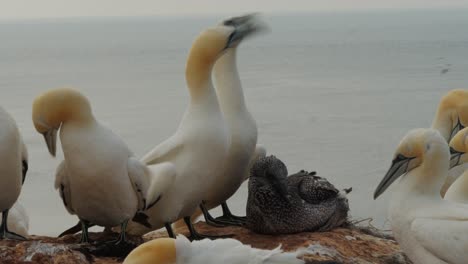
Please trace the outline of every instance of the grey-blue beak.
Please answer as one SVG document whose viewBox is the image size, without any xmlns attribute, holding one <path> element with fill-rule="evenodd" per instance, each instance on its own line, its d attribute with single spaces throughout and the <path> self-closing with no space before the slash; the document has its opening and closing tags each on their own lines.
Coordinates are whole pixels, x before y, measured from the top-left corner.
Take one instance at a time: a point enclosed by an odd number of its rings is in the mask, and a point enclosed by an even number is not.
<svg viewBox="0 0 468 264">
<path fill-rule="evenodd" d="M 400 154 L 392 161 L 392 164 L 390 168 L 382 180 L 377 187 L 374 193 L 374 199 L 378 198 L 381 194 L 383 194 L 388 187 L 397 179 L 408 171 L 408 167 L 409 163 L 413 158 L 409 157 L 406 157 Z"/>
<path fill-rule="evenodd" d="M 54 129 L 56 128 L 52 129 L 51 129 L 43 133 L 44 138 L 50 154 L 54 157 L 56 156 L 56 147 L 57 135 L 58 129 Z"/>
</svg>

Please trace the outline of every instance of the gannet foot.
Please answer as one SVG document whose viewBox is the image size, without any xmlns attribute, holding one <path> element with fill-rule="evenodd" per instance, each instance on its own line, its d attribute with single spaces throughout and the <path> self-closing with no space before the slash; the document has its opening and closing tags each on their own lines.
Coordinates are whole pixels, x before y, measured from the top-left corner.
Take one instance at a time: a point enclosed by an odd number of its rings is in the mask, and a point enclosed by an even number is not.
<svg viewBox="0 0 468 264">
<path fill-rule="evenodd" d="M 62 232 L 58 237 L 62 237 L 68 235 L 72 235 L 80 232 L 81 230 L 82 232 L 81 222 L 78 222 L 76 225 Z M 87 227 L 91 227 L 95 225 L 94 224 L 91 224 Z"/>
<path fill-rule="evenodd" d="M 119 236 L 117 240 L 114 240 L 106 242 L 106 244 L 112 244 L 116 246 L 127 246 L 128 244 L 126 240 L 126 230 L 129 220 L 125 220 L 121 225 L 121 231 Z"/>
<path fill-rule="evenodd" d="M 15 240 L 23 241 L 27 240 L 26 238 L 20 235 L 13 232 L 7 231 L 0 233 L 0 239 L 4 239 Z"/>
<path fill-rule="evenodd" d="M 188 216 L 183 218 L 190 232 L 190 236 L 187 238 L 191 241 L 197 240 L 201 240 L 206 238 L 214 240 L 214 239 L 225 238 L 229 238 L 234 236 L 233 234 L 219 235 L 204 235 L 197 232 L 192 223 L 191 220 L 190 216 Z"/>
<path fill-rule="evenodd" d="M 10 232 L 8 229 L 7 225 L 7 221 L 9 210 L 6 210 L 2 212 L 2 222 L 0 226 L 0 240 L 2 239 L 19 240 L 23 240 L 21 241 L 27 240 L 26 238 L 13 232 Z"/>
<path fill-rule="evenodd" d="M 226 202 L 224 202 L 220 205 L 222 206 L 223 215 L 215 219 L 221 222 L 227 223 L 228 225 L 241 226 L 245 225 L 247 221 L 247 218 L 245 217 L 236 216 L 232 214 Z M 234 223 L 235 224 L 230 224 L 230 223 Z"/>
<path fill-rule="evenodd" d="M 239 223 L 230 221 L 226 220 L 227 221 L 218 220 L 212 217 L 208 210 L 204 204 L 204 202 L 201 203 L 200 208 L 204 216 L 206 223 L 211 226 L 216 227 L 223 227 L 241 224 Z"/>
</svg>

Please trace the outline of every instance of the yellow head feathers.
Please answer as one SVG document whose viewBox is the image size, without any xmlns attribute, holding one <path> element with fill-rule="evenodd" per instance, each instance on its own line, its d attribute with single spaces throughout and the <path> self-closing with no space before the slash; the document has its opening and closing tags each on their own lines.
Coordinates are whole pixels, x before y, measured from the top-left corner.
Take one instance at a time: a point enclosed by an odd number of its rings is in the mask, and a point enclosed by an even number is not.
<svg viewBox="0 0 468 264">
<path fill-rule="evenodd" d="M 192 97 L 202 93 L 204 85 L 208 83 L 211 79 L 211 71 L 214 64 L 228 46 L 230 34 L 234 32 L 234 27 L 219 26 L 217 27 L 203 31 L 196 39 L 193 44 L 187 61 L 186 70 L 186 81 L 191 93 Z"/>
<path fill-rule="evenodd" d="M 451 168 L 465 163 L 468 162 L 468 155 L 465 154 L 468 152 L 468 128 L 466 128 L 461 130 L 454 136 L 450 142 L 450 151 L 451 155 L 450 166 Z"/>
<path fill-rule="evenodd" d="M 90 103 L 87 98 L 77 91 L 72 89 L 64 88 L 50 90 L 40 95 L 34 100 L 33 105 L 32 117 L 35 128 L 39 133 L 43 134 L 50 153 L 55 157 L 56 145 L 56 140 L 57 132 L 61 125 L 63 123 L 70 120 L 85 122 L 93 119 Z"/>
<path fill-rule="evenodd" d="M 433 123 L 433 128 L 438 129 L 442 134 L 448 141 L 460 130 L 468 126 L 468 90 L 460 89 L 456 89 L 449 92 L 441 99 L 434 122 Z"/>
<path fill-rule="evenodd" d="M 176 264 L 176 246 L 175 239 L 169 238 L 160 238 L 143 244 L 138 247 L 129 254 L 124 261 L 123 264 Z"/>
<path fill-rule="evenodd" d="M 420 166 L 425 166 L 425 164 L 430 164 L 437 160 L 447 159 L 448 153 L 448 148 L 444 139 L 437 130 L 429 129 L 414 129 L 407 133 L 400 143 L 397 149 L 391 164 L 390 168 L 376 189 L 374 195 L 374 199 L 381 195 L 394 181 L 402 175 Z"/>
</svg>

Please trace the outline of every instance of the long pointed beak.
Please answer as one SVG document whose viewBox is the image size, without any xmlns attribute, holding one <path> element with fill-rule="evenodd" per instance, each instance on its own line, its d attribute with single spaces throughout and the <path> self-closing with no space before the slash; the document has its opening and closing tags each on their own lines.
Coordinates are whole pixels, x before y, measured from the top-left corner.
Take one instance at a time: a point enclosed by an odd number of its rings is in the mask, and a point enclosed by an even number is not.
<svg viewBox="0 0 468 264">
<path fill-rule="evenodd" d="M 451 148 L 450 149 L 451 156 L 450 161 L 450 169 L 459 165 L 460 165 L 461 156 L 466 153 L 457 151 L 455 149 Z"/>
<path fill-rule="evenodd" d="M 452 130 L 450 136 L 449 141 L 449 143 L 451 139 L 461 130 L 465 128 L 461 123 L 459 118 L 458 117 L 457 123 L 453 129 Z"/>
<path fill-rule="evenodd" d="M 257 33 L 268 31 L 266 24 L 259 20 L 257 14 L 251 14 L 243 16 L 231 18 L 223 22 L 224 25 L 229 26 L 233 26 L 235 29 L 230 36 L 226 46 L 226 49 L 231 47 L 245 38 L 253 35 Z"/>
<path fill-rule="evenodd" d="M 54 157 L 56 156 L 56 147 L 57 135 L 58 129 L 52 129 L 43 133 L 44 138 L 50 154 Z"/>
<path fill-rule="evenodd" d="M 382 180 L 379 184 L 374 193 L 374 200 L 378 198 L 394 181 L 407 172 L 409 163 L 413 158 L 410 158 L 400 155 L 395 159 L 394 159 L 390 168 Z"/>
</svg>

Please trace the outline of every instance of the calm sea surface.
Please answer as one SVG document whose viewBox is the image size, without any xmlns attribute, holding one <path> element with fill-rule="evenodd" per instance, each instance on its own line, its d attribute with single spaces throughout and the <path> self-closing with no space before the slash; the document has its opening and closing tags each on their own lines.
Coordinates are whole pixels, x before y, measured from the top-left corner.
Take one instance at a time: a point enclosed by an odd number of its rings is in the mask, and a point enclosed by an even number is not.
<svg viewBox="0 0 468 264">
<path fill-rule="evenodd" d="M 430 126 L 439 98 L 451 88 L 468 88 L 468 10 L 446 11 L 416 11 L 310 14 L 287 16 L 266 16 L 273 31 L 269 34 L 246 41 L 239 49 L 239 67 L 248 106 L 259 126 L 259 142 L 285 162 L 291 173 L 301 169 L 316 170 L 340 188 L 353 187 L 353 192 L 349 195 L 352 215 L 355 219 L 373 217 L 375 225 L 389 227 L 385 221 L 389 192 L 376 201 L 372 201 L 372 193 L 388 167 L 397 144 L 402 136 L 411 128 Z M 67 214 L 53 185 L 55 169 L 62 157 L 61 152 L 55 160 L 48 153 L 42 136 L 35 132 L 31 120 L 31 103 L 34 97 L 46 89 L 64 86 L 76 87 L 90 98 L 96 117 L 123 137 L 137 156 L 141 156 L 174 132 L 189 100 L 184 78 L 185 60 L 193 38 L 204 28 L 218 23 L 222 17 L 196 18 L 151 18 L 74 19 L 0 22 L 0 103 L 17 121 L 29 149 L 30 170 L 20 198 L 30 215 L 31 233 L 55 235 L 76 222 L 76 218 Z M 242 213 L 247 194 L 245 185 L 229 202 L 236 213 Z"/>
</svg>

